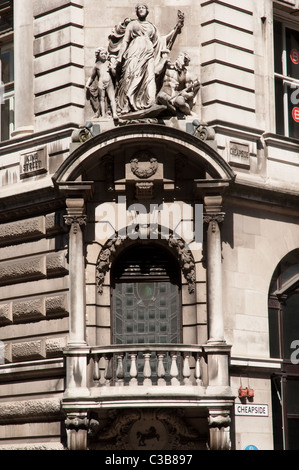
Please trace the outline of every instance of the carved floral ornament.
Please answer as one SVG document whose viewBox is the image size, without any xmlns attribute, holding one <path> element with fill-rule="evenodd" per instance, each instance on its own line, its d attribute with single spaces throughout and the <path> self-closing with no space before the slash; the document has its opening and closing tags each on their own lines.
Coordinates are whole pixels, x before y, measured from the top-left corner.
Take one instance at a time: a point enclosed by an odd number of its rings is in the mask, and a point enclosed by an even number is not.
<svg viewBox="0 0 299 470">
<path fill-rule="evenodd" d="M 103 286 L 106 274 L 110 269 L 113 261 L 119 249 L 125 246 L 129 243 L 129 239 L 120 237 L 116 234 L 115 238 L 109 240 L 103 247 L 99 255 L 96 267 L 96 280 L 99 294 L 103 294 Z M 171 234 L 168 239 L 164 239 L 167 244 L 174 253 L 179 262 L 183 274 L 188 284 L 188 289 L 190 294 L 194 293 L 195 289 L 195 263 L 191 251 L 186 248 L 183 239 L 174 238 Z"/>
</svg>

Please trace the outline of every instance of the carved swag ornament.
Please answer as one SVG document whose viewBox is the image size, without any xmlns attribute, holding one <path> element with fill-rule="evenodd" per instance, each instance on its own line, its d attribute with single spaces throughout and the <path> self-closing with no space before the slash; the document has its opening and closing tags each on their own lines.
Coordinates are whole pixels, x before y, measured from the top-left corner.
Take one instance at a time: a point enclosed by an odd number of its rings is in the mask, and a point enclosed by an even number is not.
<svg viewBox="0 0 299 470">
<path fill-rule="evenodd" d="M 144 151 L 140 151 L 142 152 L 139 152 L 132 158 L 130 162 L 131 168 L 132 173 L 136 176 L 141 179 L 146 179 L 152 177 L 157 172 L 158 168 L 158 162 L 156 158 L 151 156 L 148 152 Z M 143 161 L 140 165 L 139 159 L 144 160 L 149 160 L 147 165 Z"/>
</svg>

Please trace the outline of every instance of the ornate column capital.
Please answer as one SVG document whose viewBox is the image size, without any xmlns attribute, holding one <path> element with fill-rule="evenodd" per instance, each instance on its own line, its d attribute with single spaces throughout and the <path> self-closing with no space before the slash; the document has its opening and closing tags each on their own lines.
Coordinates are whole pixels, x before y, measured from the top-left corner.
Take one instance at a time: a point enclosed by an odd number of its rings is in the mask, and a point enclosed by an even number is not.
<svg viewBox="0 0 299 470">
<path fill-rule="evenodd" d="M 203 219 L 204 223 L 209 224 L 211 224 L 212 232 L 215 232 L 216 230 L 217 225 L 215 224 L 219 224 L 223 222 L 224 220 L 225 213 L 224 212 L 220 212 L 218 213 L 204 213 L 203 215 Z"/>
<path fill-rule="evenodd" d="M 78 227 L 85 226 L 87 222 L 87 216 L 85 215 L 78 216 L 74 215 L 66 215 L 65 217 L 64 215 L 65 224 L 72 227 L 74 235 L 75 234 L 76 234 L 78 230 Z"/>
<path fill-rule="evenodd" d="M 211 224 L 212 233 L 216 232 L 217 224 L 223 223 L 225 214 L 222 210 L 222 195 L 210 195 L 205 197 L 204 198 L 204 207 L 203 222 L 207 224 Z"/>
<path fill-rule="evenodd" d="M 78 228 L 86 225 L 87 221 L 87 217 L 85 214 L 85 204 L 83 198 L 66 198 L 67 210 L 67 215 L 64 216 L 65 224 L 71 227 L 75 235 L 78 231 Z"/>
</svg>

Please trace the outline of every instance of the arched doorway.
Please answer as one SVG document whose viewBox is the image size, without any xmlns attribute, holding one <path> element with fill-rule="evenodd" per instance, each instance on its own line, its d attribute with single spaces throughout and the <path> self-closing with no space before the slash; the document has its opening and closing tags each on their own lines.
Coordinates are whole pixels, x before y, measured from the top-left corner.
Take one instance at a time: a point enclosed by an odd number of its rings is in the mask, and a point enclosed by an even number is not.
<svg viewBox="0 0 299 470">
<path fill-rule="evenodd" d="M 275 375 L 272 379 L 272 393 L 274 440 L 275 449 L 299 450 L 299 406 L 298 402 L 299 388 L 299 248 L 286 255 L 278 265 L 272 278 L 269 293 L 269 325 L 270 353 L 271 357 L 282 359 L 281 373 Z"/>
</svg>

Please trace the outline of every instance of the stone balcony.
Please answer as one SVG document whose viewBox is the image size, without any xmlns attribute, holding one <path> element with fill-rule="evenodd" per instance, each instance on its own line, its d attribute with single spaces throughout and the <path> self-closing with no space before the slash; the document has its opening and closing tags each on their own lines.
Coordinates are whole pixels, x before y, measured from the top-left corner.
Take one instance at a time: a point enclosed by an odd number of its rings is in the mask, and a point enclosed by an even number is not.
<svg viewBox="0 0 299 470">
<path fill-rule="evenodd" d="M 130 406 L 188 407 L 197 406 L 205 408 L 213 403 L 225 405 L 232 400 L 231 392 L 226 383 L 218 383 L 212 387 L 208 382 L 208 358 L 210 349 L 210 345 L 161 344 L 131 344 L 127 345 L 112 345 L 103 347 L 81 348 L 69 349 L 66 353 L 69 372 L 68 386 L 65 393 L 63 401 L 65 410 L 70 408 L 79 410 L 82 404 L 90 409 L 116 408 Z M 226 358 L 228 354 L 227 347 L 219 346 L 216 352 L 218 357 L 222 356 Z M 82 361 L 86 360 L 86 377 L 82 374 L 76 374 L 76 370 L 83 369 Z M 78 381 L 78 375 L 83 379 L 81 386 Z"/>
</svg>

